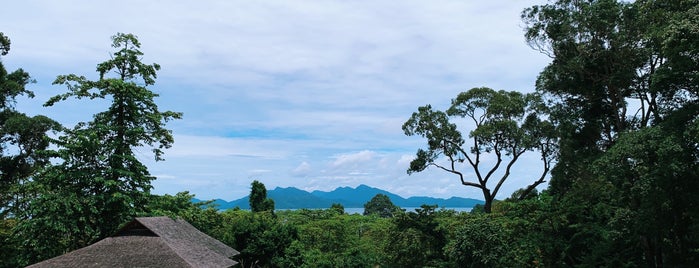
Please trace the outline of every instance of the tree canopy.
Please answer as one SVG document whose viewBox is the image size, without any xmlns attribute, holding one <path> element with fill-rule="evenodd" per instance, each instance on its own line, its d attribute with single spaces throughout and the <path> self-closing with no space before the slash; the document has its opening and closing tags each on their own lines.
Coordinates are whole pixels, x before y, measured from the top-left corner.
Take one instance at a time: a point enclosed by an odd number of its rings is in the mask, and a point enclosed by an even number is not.
<svg viewBox="0 0 699 268">
<path fill-rule="evenodd" d="M 485 202 L 484 210 L 490 212 L 494 200 L 501 187 L 510 176 L 512 168 L 526 151 L 536 151 L 541 155 L 542 169 L 540 176 L 531 179 L 531 183 L 522 194 L 522 198 L 545 181 L 556 152 L 556 138 L 553 126 L 546 118 L 546 109 L 538 94 L 524 94 L 517 92 L 496 91 L 489 88 L 474 88 L 468 91 L 460 93 L 452 102 L 451 106 L 446 112 L 435 110 L 429 105 L 420 107 L 403 126 L 406 136 L 418 135 L 427 139 L 427 149 L 419 149 L 407 173 L 420 172 L 431 166 L 441 169 L 458 177 L 462 185 L 481 189 Z M 465 119 L 474 127 L 468 134 L 469 143 L 453 121 L 453 117 Z M 490 154 L 496 157 L 495 163 L 483 163 L 482 158 Z M 464 174 L 467 169 L 475 172 L 475 178 L 467 178 Z M 491 186 L 494 180 L 495 186 Z"/>
<path fill-rule="evenodd" d="M 112 46 L 117 50 L 108 61 L 98 64 L 99 80 L 93 80 L 73 74 L 57 76 L 54 84 L 67 86 L 68 92 L 49 99 L 45 105 L 50 106 L 69 98 L 107 99 L 112 102 L 106 111 L 95 114 L 91 121 L 79 123 L 71 129 L 65 129 L 62 135 L 52 141 L 58 147 L 49 154 L 60 160 L 57 164 L 49 166 L 32 182 L 39 191 L 37 198 L 28 199 L 28 220 L 20 226 L 25 232 L 32 233 L 42 229 L 42 235 L 28 238 L 24 246 L 35 250 L 29 258 L 42 258 L 87 245 L 112 233 L 120 224 L 145 211 L 153 178 L 136 156 L 134 150 L 143 147 L 151 147 L 156 160 L 162 160 L 163 149 L 169 148 L 173 141 L 172 132 L 164 127 L 169 120 L 181 118 L 181 113 L 159 110 L 154 100 L 158 95 L 145 87 L 154 84 L 159 64 L 146 65 L 141 62 L 140 44 L 135 35 L 119 33 L 112 37 Z M 41 250 L 47 247 L 54 250 Z"/>
</svg>

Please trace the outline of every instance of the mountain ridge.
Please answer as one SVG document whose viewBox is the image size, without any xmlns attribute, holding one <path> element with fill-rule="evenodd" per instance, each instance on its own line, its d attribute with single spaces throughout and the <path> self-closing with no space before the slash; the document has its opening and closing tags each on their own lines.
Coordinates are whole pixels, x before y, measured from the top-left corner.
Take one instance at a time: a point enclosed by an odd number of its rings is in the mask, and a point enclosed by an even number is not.
<svg viewBox="0 0 699 268">
<path fill-rule="evenodd" d="M 321 191 L 317 190 L 310 192 L 293 187 L 277 187 L 272 190 L 267 190 L 267 196 L 275 201 L 275 209 L 310 209 L 329 208 L 332 204 L 337 203 L 341 204 L 347 208 L 361 208 L 367 202 L 377 194 L 383 194 L 389 197 L 394 204 L 400 207 L 418 207 L 424 204 L 429 205 L 437 205 L 441 208 L 472 207 L 478 204 L 483 204 L 484 201 L 472 198 L 452 197 L 446 199 L 422 196 L 416 196 L 405 198 L 393 193 L 377 188 L 362 184 L 354 188 L 345 186 L 337 188 L 331 191 Z M 214 199 L 213 203 L 219 209 L 228 209 L 237 207 L 241 209 L 249 209 L 249 196 L 247 196 L 231 201 L 226 201 L 222 199 Z M 202 201 L 195 198 L 193 202 Z"/>
</svg>

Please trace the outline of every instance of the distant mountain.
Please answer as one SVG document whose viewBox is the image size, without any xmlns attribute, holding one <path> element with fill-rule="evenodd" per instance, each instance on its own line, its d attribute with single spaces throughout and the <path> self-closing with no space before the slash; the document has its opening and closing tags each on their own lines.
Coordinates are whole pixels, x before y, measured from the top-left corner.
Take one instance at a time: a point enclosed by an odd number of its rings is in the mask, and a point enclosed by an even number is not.
<svg viewBox="0 0 699 268">
<path fill-rule="evenodd" d="M 383 194 L 389 197 L 395 205 L 402 206 L 395 202 L 405 199 L 402 197 L 384 190 L 367 186 L 362 184 L 356 188 L 346 187 L 341 187 L 329 192 L 319 191 L 317 190 L 310 193 L 319 197 L 332 200 L 336 203 L 340 203 L 345 207 L 362 207 L 377 194 Z"/>
<path fill-rule="evenodd" d="M 375 188 L 365 185 L 360 185 L 356 188 L 346 187 L 340 187 L 330 192 L 320 191 L 314 191 L 310 193 L 293 187 L 283 188 L 278 187 L 267 192 L 268 197 L 274 200 L 276 209 L 324 208 L 328 208 L 334 203 L 339 203 L 348 208 L 360 208 L 377 194 L 381 193 L 389 197 L 394 204 L 401 207 L 418 207 L 424 204 L 431 205 L 437 205 L 441 208 L 472 207 L 478 204 L 483 204 L 484 202 L 480 200 L 468 198 L 454 197 L 447 199 L 428 197 L 415 197 L 405 198 L 381 189 Z M 238 207 L 242 209 L 249 209 L 249 195 L 242 198 L 228 202 L 217 198 L 213 203 L 220 209 L 226 209 Z M 200 201 L 194 198 L 193 202 Z"/>
</svg>

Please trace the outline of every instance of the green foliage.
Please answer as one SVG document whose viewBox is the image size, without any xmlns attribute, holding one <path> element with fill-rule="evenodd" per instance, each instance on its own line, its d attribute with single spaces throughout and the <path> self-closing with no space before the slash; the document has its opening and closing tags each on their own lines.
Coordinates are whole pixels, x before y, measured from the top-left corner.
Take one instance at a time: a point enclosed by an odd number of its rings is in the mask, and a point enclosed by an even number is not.
<svg viewBox="0 0 699 268">
<path fill-rule="evenodd" d="M 678 265 L 699 261 L 699 254 L 696 250 L 699 246 L 699 233 L 691 228 L 698 225 L 696 209 L 699 196 L 699 182 L 693 178 L 699 177 L 699 163 L 697 163 L 697 128 L 685 127 L 696 121 L 699 114 L 699 109 L 694 105 L 679 111 L 659 125 L 623 135 L 607 153 L 595 163 L 595 171 L 601 177 L 606 177 L 613 186 L 614 193 L 619 197 L 614 200 L 615 213 L 611 221 L 616 235 L 625 237 L 624 242 L 629 247 L 640 244 L 646 245 L 644 251 L 635 252 L 635 259 L 648 259 L 671 265 Z"/>
<path fill-rule="evenodd" d="M 332 210 L 336 210 L 339 214 L 343 214 L 345 213 L 344 206 L 342 204 L 338 203 L 333 203 L 330 209 Z"/>
<path fill-rule="evenodd" d="M 0 219 L 0 267 L 20 267 L 21 265 L 18 256 L 20 254 L 18 245 L 20 243 L 13 234 L 17 224 L 17 219 Z"/>
<path fill-rule="evenodd" d="M 22 95 L 29 97 L 34 97 L 33 92 L 26 89 L 27 84 L 33 82 L 28 73 L 21 69 L 8 73 L 0 59 L 0 220 L 9 217 L 22 217 L 24 206 L 19 200 L 33 195 L 24 186 L 39 169 L 49 163 L 48 157 L 42 153 L 49 145 L 46 133 L 52 131 L 60 130 L 59 124 L 45 116 L 39 115 L 31 117 L 15 110 L 14 106 L 17 98 Z M 10 49 L 10 39 L 0 32 L 0 55 L 6 55 Z"/>
<path fill-rule="evenodd" d="M 389 262 L 392 266 L 401 267 L 432 267 L 445 265 L 446 259 L 442 249 L 446 243 L 446 238 L 445 231 L 438 224 L 435 213 L 436 206 L 430 206 L 425 205 L 413 212 L 409 212 L 400 214 L 393 219 L 394 226 L 390 232 L 389 241 L 387 245 L 386 252 L 389 256 Z"/>
<path fill-rule="evenodd" d="M 384 263 L 386 259 L 383 249 L 386 244 L 391 223 L 388 219 L 375 216 L 350 215 L 342 213 L 334 209 L 320 210 L 303 210 L 279 212 L 280 221 L 297 226 L 299 230 L 299 239 L 297 243 L 302 254 L 302 267 L 370 267 Z"/>
<path fill-rule="evenodd" d="M 624 2 L 610 0 L 584 1 L 561 0 L 547 5 L 535 6 L 524 11 L 522 16 L 528 26 L 526 36 L 532 46 L 551 56 L 553 60 L 538 77 L 537 89 L 551 100 L 552 121 L 556 124 L 561 141 L 558 163 L 552 172 L 550 190 L 556 201 L 550 206 L 554 214 L 563 217 L 559 227 L 551 229 L 561 247 L 547 249 L 552 265 L 583 266 L 636 267 L 692 266 L 697 260 L 697 216 L 694 208 L 698 190 L 696 180 L 698 155 L 696 130 L 697 114 L 697 46 L 699 42 L 699 2 L 655 0 Z"/>
<path fill-rule="evenodd" d="M 237 211 L 229 210 L 222 213 L 223 219 L 223 223 L 220 230 L 221 234 L 215 237 L 239 251 L 241 254 L 235 257 L 242 267 L 297 267 L 299 264 L 298 247 L 291 247 L 292 243 L 298 239 L 298 231 L 296 226 L 280 222 L 271 211 L 263 211 L 255 213 L 239 210 Z"/>
<path fill-rule="evenodd" d="M 251 183 L 251 191 L 249 197 L 250 207 L 253 212 L 274 211 L 274 200 L 267 198 L 267 191 L 263 183 L 256 180 Z"/>
<path fill-rule="evenodd" d="M 48 132 L 54 132 L 61 129 L 61 125 L 45 116 L 39 115 L 31 117 L 14 109 L 16 101 L 19 96 L 35 97 L 33 92 L 26 89 L 27 84 L 34 82 L 27 72 L 21 69 L 8 73 L 0 59 L 0 245 L 0 267 L 10 267 L 21 266 L 27 263 L 26 258 L 22 257 L 21 246 L 23 241 L 18 235 L 18 226 L 31 215 L 26 212 L 29 208 L 26 201 L 36 197 L 37 192 L 29 185 L 33 177 L 37 175 L 41 169 L 50 164 L 49 156 L 43 152 L 49 147 Z M 10 39 L 0 32 L 0 55 L 5 56 L 10 51 Z"/>
<path fill-rule="evenodd" d="M 384 218 L 393 217 L 396 213 L 400 211 L 399 207 L 393 204 L 393 203 L 388 196 L 379 193 L 374 196 L 371 200 L 364 204 L 364 210 L 363 215 L 377 215 Z"/>
<path fill-rule="evenodd" d="M 9 38 L 8 37 L 3 34 L 5 33 L 0 32 L 0 56 L 5 56 L 9 52 L 11 43 Z"/>
</svg>

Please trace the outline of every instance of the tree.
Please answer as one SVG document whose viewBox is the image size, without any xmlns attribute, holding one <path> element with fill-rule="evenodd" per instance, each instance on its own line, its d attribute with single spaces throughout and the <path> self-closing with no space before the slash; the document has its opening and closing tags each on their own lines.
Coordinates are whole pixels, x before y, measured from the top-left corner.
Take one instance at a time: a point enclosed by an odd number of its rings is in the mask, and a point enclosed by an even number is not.
<svg viewBox="0 0 699 268">
<path fill-rule="evenodd" d="M 546 109 L 538 95 L 515 92 L 497 91 L 487 88 L 474 88 L 468 91 L 460 93 L 446 112 L 433 110 L 430 105 L 420 107 L 403 126 L 406 136 L 418 135 L 427 139 L 427 149 L 419 149 L 408 170 L 408 174 L 422 171 L 431 166 L 435 167 L 457 176 L 463 185 L 480 189 L 483 193 L 485 201 L 484 210 L 490 212 L 494 200 L 501 187 L 510 176 L 512 167 L 526 151 L 538 151 L 544 166 L 539 177 L 521 193 L 523 198 L 545 181 L 555 154 L 556 140 L 553 125 L 545 119 Z M 470 147 L 456 125 L 450 121 L 451 116 L 465 119 L 476 127 L 468 135 L 471 140 Z M 483 168 L 482 159 L 486 154 L 494 155 L 496 160 L 489 168 Z M 461 169 L 464 162 L 466 166 L 475 172 L 475 181 L 468 180 Z M 488 184 L 497 174 L 501 174 L 494 188 Z M 501 169 L 503 162 L 505 167 Z"/>
<path fill-rule="evenodd" d="M 390 232 L 389 241 L 386 252 L 388 254 L 392 264 L 402 267 L 438 267 L 443 266 L 446 259 L 443 249 L 446 243 L 445 231 L 438 226 L 435 210 L 437 206 L 423 205 L 414 212 L 401 213 L 392 219 L 394 227 Z"/>
<path fill-rule="evenodd" d="M 270 211 L 249 212 L 240 210 L 238 211 L 228 210 L 223 213 L 225 235 L 219 239 L 230 246 L 238 250 L 241 253 L 235 257 L 242 267 L 284 267 L 294 262 L 293 259 L 297 256 L 285 256 L 292 243 L 298 239 L 298 231 L 296 227 L 290 224 L 285 224 L 278 221 L 276 216 Z"/>
<path fill-rule="evenodd" d="M 36 249 L 37 244 L 46 242 L 57 243 L 52 251 L 46 254 L 34 252 L 32 256 L 46 257 L 68 250 L 84 246 L 110 234 L 121 224 L 145 211 L 153 178 L 149 173 L 146 166 L 139 161 L 134 151 L 138 148 L 152 148 L 156 161 L 162 160 L 163 150 L 170 147 L 174 141 L 171 131 L 164 127 L 169 120 L 181 118 L 181 113 L 159 110 L 154 100 L 158 95 L 145 87 L 155 84 L 156 72 L 161 67 L 156 64 L 149 65 L 141 62 L 140 43 L 135 35 L 119 33 L 112 37 L 112 45 L 117 51 L 113 53 L 111 59 L 97 65 L 99 79 L 95 81 L 73 74 L 58 76 L 53 84 L 65 85 L 69 92 L 50 98 L 45 105 L 50 106 L 70 98 L 106 99 L 112 101 L 107 110 L 94 115 L 92 121 L 79 123 L 55 141 L 59 148 L 51 154 L 62 161 L 42 172 L 35 182 L 37 187 L 43 191 L 39 198 L 32 200 L 29 210 L 32 216 L 30 221 L 26 222 L 24 229 L 27 234 L 41 232 L 48 236 L 60 234 L 60 238 L 42 237 L 43 241 L 28 239 L 26 244 L 29 249 Z"/>
<path fill-rule="evenodd" d="M 29 194 L 24 184 L 43 166 L 49 164 L 49 158 L 45 155 L 41 154 L 49 145 L 46 133 L 50 131 L 57 131 L 61 129 L 59 124 L 45 116 L 39 115 L 31 117 L 16 110 L 14 105 L 18 96 L 24 95 L 30 98 L 34 98 L 34 93 L 25 87 L 33 81 L 28 73 L 21 69 L 8 73 L 0 59 L 0 219 L 10 216 L 15 217 L 22 209 L 22 204 L 18 201 Z M 0 55 L 6 55 L 10 49 L 10 39 L 0 32 Z"/>
<path fill-rule="evenodd" d="M 251 191 L 249 197 L 250 207 L 252 212 L 270 211 L 274 211 L 274 200 L 267 198 L 267 192 L 264 184 L 256 180 L 251 183 Z"/>
<path fill-rule="evenodd" d="M 19 222 L 26 218 L 26 204 L 22 201 L 35 197 L 34 193 L 27 185 L 42 167 L 50 164 L 49 158 L 41 152 L 49 147 L 47 132 L 60 130 L 60 124 L 43 115 L 29 116 L 16 110 L 15 105 L 18 97 L 23 95 L 30 98 L 34 97 L 34 93 L 25 87 L 33 81 L 28 73 L 21 69 L 8 73 L 0 58 L 0 246 L 0 267 L 13 267 L 22 266 L 21 260 L 18 256 L 20 240 L 16 235 L 16 229 Z M 0 56 L 6 55 L 10 50 L 10 39 L 0 31 Z"/>
<path fill-rule="evenodd" d="M 654 267 L 691 265 L 696 259 L 696 236 L 697 216 L 693 209 L 697 195 L 696 172 L 697 163 L 696 130 L 698 91 L 697 80 L 699 29 L 699 1 L 648 0 L 628 2 L 608 0 L 584 1 L 559 0 L 552 3 L 526 9 L 521 16 L 527 24 L 526 38 L 533 47 L 552 57 L 552 61 L 537 78 L 537 91 L 549 99 L 552 106 L 551 120 L 556 124 L 560 138 L 560 152 L 558 161 L 552 172 L 550 188 L 556 213 L 564 217 L 567 224 L 554 235 L 568 246 L 560 255 L 566 266 L 643 266 Z"/>
<path fill-rule="evenodd" d="M 616 197 L 613 201 L 614 215 L 611 221 L 613 230 L 619 230 L 619 241 L 623 241 L 621 247 L 630 248 L 629 259 L 644 260 L 648 266 L 681 266 L 699 261 L 699 254 L 696 250 L 699 246 L 699 214 L 695 209 L 699 202 L 699 183 L 696 179 L 699 175 L 698 151 L 696 145 L 699 141 L 699 129 L 696 123 L 699 116 L 699 105 L 693 105 L 668 118 L 662 124 L 622 135 L 613 147 L 592 165 L 597 175 L 607 179 L 613 185 L 612 189 Z"/>
<path fill-rule="evenodd" d="M 364 204 L 364 210 L 363 215 L 370 215 L 374 214 L 384 218 L 393 217 L 396 212 L 400 211 L 400 208 L 392 203 L 392 202 L 388 196 L 379 193 L 374 196 L 371 200 Z"/>
<path fill-rule="evenodd" d="M 345 209 L 343 205 L 340 203 L 335 203 L 331 204 L 330 210 L 338 212 L 339 214 L 343 214 L 345 213 Z"/>
<path fill-rule="evenodd" d="M 11 43 L 9 38 L 8 37 L 3 34 L 5 33 L 0 32 L 0 56 L 5 56 L 9 52 Z"/>
<path fill-rule="evenodd" d="M 558 127 L 561 138 L 560 160 L 552 172 L 552 191 L 565 191 L 575 178 L 591 176 L 587 166 L 615 143 L 621 133 L 659 124 L 667 116 L 691 99 L 698 99 L 695 71 L 699 61 L 689 56 L 697 52 L 695 44 L 699 33 L 696 29 L 697 1 L 671 1 L 659 0 L 637 1 L 633 3 L 610 0 L 584 1 L 561 0 L 554 3 L 528 8 L 521 15 L 527 26 L 525 37 L 532 47 L 552 57 L 552 62 L 540 73 L 536 83 L 537 90 L 549 98 L 553 107 L 552 118 Z"/>
</svg>

